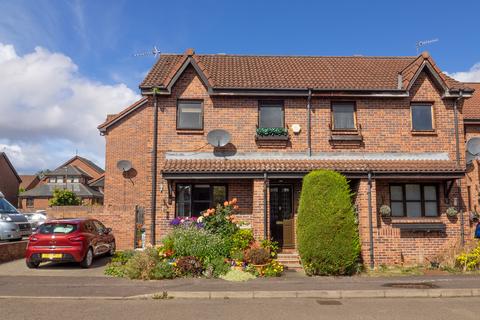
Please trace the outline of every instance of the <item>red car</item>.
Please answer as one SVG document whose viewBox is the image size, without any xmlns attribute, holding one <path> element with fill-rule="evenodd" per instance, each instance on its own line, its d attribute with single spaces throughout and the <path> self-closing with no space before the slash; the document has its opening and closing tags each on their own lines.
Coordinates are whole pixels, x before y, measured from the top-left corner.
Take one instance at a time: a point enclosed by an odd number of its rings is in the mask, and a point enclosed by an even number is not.
<svg viewBox="0 0 480 320">
<path fill-rule="evenodd" d="M 37 268 L 41 262 L 49 261 L 68 262 L 78 262 L 82 268 L 90 268 L 94 257 L 104 254 L 114 255 L 115 251 L 115 239 L 113 234 L 111 228 L 106 228 L 100 221 L 93 219 L 61 219 L 48 221 L 41 225 L 34 234 L 30 236 L 26 251 L 26 263 L 28 268 Z"/>
</svg>

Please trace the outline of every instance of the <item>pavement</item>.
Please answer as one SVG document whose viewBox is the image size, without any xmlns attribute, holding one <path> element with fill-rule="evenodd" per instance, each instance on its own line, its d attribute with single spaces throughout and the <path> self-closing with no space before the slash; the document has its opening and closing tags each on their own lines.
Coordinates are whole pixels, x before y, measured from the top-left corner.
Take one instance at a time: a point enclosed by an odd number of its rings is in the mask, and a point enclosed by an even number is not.
<svg viewBox="0 0 480 320">
<path fill-rule="evenodd" d="M 102 319 L 112 319 L 121 320 L 140 319 L 144 320 L 157 319 L 199 319 L 222 320 L 252 319 L 299 320 L 324 319 L 332 320 L 355 319 L 383 320 L 388 319 L 406 319 L 424 320 L 428 319 L 443 320 L 478 320 L 480 312 L 480 298 L 450 298 L 424 299 L 420 298 L 390 299 L 344 299 L 340 300 L 308 299 L 265 299 L 251 300 L 239 299 L 193 300 L 178 299 L 156 300 L 91 300 L 87 301 L 77 300 L 14 299 L 0 301 L 1 319 L 17 320 L 24 319 L 49 320 L 67 315 L 79 320 Z"/>
<path fill-rule="evenodd" d="M 192 278 L 157 281 L 143 281 L 109 277 L 102 274 L 109 258 L 101 258 L 94 261 L 94 265 L 89 269 L 82 269 L 76 264 L 57 264 L 51 263 L 43 264 L 37 269 L 28 269 L 22 259 L 0 265 L 0 299 L 15 298 L 84 299 L 147 299 L 165 295 L 169 297 L 182 298 L 224 299 L 229 298 L 322 298 L 329 299 L 352 298 L 427 297 L 480 297 L 480 275 L 445 275 L 378 277 L 355 276 L 351 277 L 307 277 L 300 272 L 287 272 L 280 278 L 260 278 L 246 282 L 229 282 L 219 279 L 202 279 Z"/>
</svg>

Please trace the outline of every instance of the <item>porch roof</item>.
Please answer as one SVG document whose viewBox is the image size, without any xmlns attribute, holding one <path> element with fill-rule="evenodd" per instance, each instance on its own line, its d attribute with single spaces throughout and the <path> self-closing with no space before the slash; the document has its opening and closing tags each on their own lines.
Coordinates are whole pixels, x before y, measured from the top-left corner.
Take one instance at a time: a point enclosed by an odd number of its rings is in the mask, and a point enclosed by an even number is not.
<svg viewBox="0 0 480 320">
<path fill-rule="evenodd" d="M 370 161 L 360 160 L 282 160 L 272 159 L 250 160 L 238 160 L 220 159 L 216 160 L 194 159 L 190 160 L 180 159 L 167 159 L 163 168 L 162 173 L 167 176 L 170 174 L 223 174 L 227 173 L 246 174 L 265 173 L 305 173 L 317 169 L 329 169 L 338 171 L 344 173 L 351 173 L 365 174 L 370 171 L 376 173 L 409 174 L 430 175 L 434 174 L 457 175 L 463 175 L 463 171 L 456 169 L 455 162 L 444 160 L 406 160 L 402 161 L 396 160 L 374 160 Z"/>
</svg>

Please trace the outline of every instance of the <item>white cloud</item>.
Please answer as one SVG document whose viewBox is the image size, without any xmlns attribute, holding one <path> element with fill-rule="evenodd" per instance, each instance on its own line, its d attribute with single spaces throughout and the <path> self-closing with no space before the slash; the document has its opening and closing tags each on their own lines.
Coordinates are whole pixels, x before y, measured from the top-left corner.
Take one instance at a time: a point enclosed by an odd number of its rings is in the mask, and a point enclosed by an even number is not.
<svg viewBox="0 0 480 320">
<path fill-rule="evenodd" d="M 466 82 L 480 82 L 480 63 L 475 63 L 468 71 L 456 72 L 449 74 L 450 76 L 459 81 Z"/>
<path fill-rule="evenodd" d="M 104 150 L 104 138 L 100 136 L 96 128 L 105 118 L 107 113 L 116 113 L 140 97 L 124 84 L 107 85 L 85 78 L 78 72 L 78 68 L 69 57 L 37 47 L 34 52 L 18 56 L 13 45 L 0 44 L 0 150 L 5 149 L 18 171 L 23 172 L 47 168 L 51 169 L 74 155 L 77 148 L 80 155 L 88 156 L 102 165 Z"/>
</svg>

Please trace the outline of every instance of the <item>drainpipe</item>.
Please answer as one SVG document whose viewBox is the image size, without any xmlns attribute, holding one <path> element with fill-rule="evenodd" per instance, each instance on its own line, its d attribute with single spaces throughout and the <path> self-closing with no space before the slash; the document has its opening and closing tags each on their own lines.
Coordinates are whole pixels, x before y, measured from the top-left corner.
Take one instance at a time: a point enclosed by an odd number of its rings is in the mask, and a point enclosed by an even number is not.
<svg viewBox="0 0 480 320">
<path fill-rule="evenodd" d="M 373 269 L 374 267 L 374 249 L 373 228 L 373 219 L 372 198 L 372 175 L 370 170 L 368 173 L 368 193 L 367 191 L 368 197 L 368 209 L 369 231 L 369 235 L 370 263 L 370 268 Z"/>
<path fill-rule="evenodd" d="M 312 155 L 311 140 L 311 96 L 312 92 L 311 89 L 308 89 L 307 108 L 307 153 L 308 157 L 311 157 Z"/>
<path fill-rule="evenodd" d="M 463 92 L 464 91 L 460 90 L 459 97 L 455 99 L 454 104 L 454 119 L 455 131 L 456 153 L 456 167 L 458 171 L 460 168 L 460 159 L 459 140 L 458 117 L 458 103 L 463 97 Z M 461 210 L 460 197 L 461 199 L 461 180 L 457 178 L 457 211 L 460 212 L 461 232 L 461 245 L 464 246 L 465 242 L 464 220 L 464 216 Z"/>
<path fill-rule="evenodd" d="M 454 118 L 455 132 L 456 152 L 456 165 L 457 169 L 460 169 L 460 159 L 459 140 L 458 120 L 458 107 L 457 105 L 459 101 L 463 98 L 463 93 L 460 89 L 459 96 L 454 102 Z"/>
<path fill-rule="evenodd" d="M 267 172 L 264 172 L 264 189 L 263 187 L 264 195 L 264 235 L 264 239 L 267 239 L 268 235 L 268 225 L 267 227 L 268 220 L 267 215 L 268 211 L 267 204 L 268 189 L 267 185 L 268 183 Z"/>
<path fill-rule="evenodd" d="M 156 204 L 157 182 L 157 155 L 158 133 L 158 115 L 157 94 L 157 90 L 155 87 L 153 91 L 154 107 L 153 139 L 152 158 L 152 171 L 151 169 L 152 180 L 151 208 L 151 244 L 155 246 L 156 240 Z"/>
</svg>

